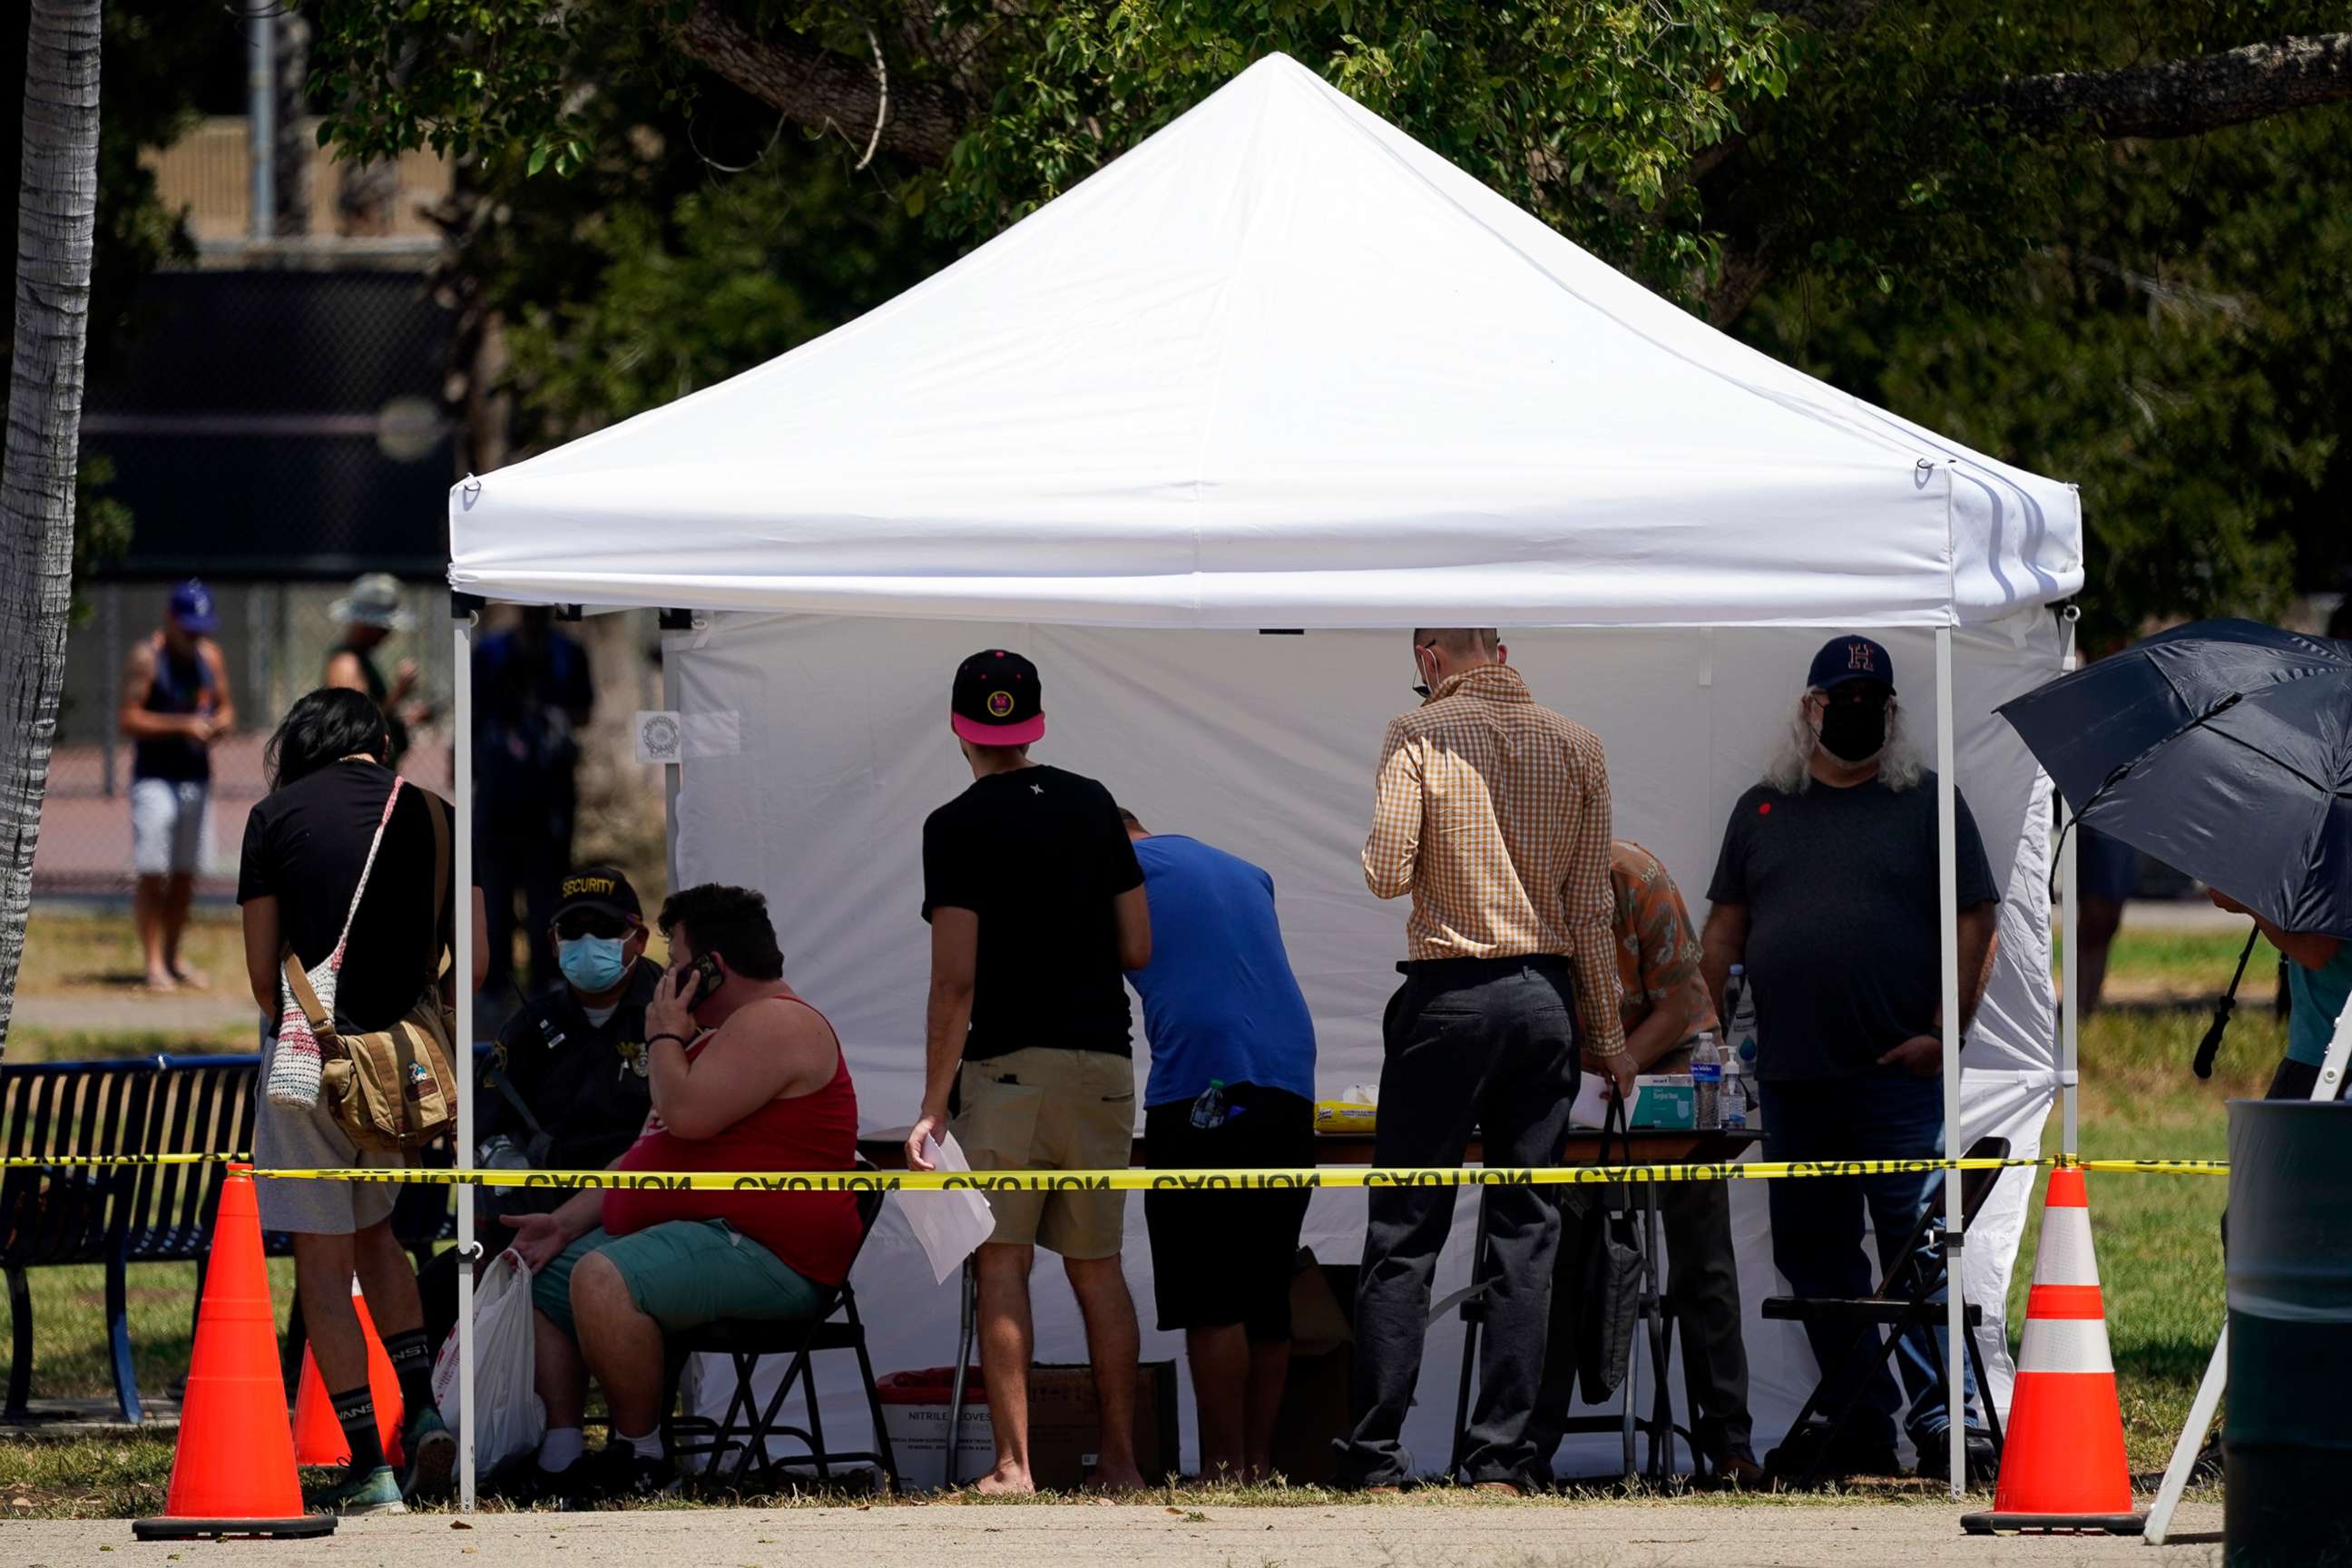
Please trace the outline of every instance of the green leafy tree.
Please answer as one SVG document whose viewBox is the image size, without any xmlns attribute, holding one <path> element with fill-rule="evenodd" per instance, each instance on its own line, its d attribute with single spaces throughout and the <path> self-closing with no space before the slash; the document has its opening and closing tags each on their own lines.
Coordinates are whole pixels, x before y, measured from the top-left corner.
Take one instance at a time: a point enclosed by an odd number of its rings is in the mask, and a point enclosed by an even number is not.
<svg viewBox="0 0 2352 1568">
<path fill-rule="evenodd" d="M 2352 559 L 2346 513 L 2352 462 L 2339 435 L 2352 391 L 2352 109 L 2339 107 L 2189 142 L 2088 148 L 2073 159 L 2058 219 L 2042 243 L 2004 276 L 2000 297 L 1931 303 L 1800 279 L 1767 293 L 1740 326 L 1758 346 L 1993 454 L 2083 485 L 2094 574 L 2083 599 L 2086 647 L 2102 649 L 2141 632 L 2150 618 L 2182 613 L 2282 614 L 2293 591 L 2333 588 Z"/>
</svg>

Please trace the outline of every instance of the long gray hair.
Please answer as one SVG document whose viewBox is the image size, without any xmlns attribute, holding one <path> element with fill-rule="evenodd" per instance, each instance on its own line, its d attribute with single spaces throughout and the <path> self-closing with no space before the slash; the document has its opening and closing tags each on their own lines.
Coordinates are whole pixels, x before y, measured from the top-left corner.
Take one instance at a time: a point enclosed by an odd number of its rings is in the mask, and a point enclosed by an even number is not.
<svg viewBox="0 0 2352 1568">
<path fill-rule="evenodd" d="M 1763 781 L 1781 794 L 1801 794 L 1812 782 L 1809 765 L 1820 741 L 1806 714 L 1809 700 L 1822 693 L 1820 688 L 1809 688 L 1801 694 L 1782 731 L 1768 752 Z M 1889 698 L 1885 742 L 1878 759 L 1878 776 L 1891 791 L 1900 793 L 1919 784 L 1927 771 L 1924 759 L 1908 735 L 1900 702 Z"/>
</svg>

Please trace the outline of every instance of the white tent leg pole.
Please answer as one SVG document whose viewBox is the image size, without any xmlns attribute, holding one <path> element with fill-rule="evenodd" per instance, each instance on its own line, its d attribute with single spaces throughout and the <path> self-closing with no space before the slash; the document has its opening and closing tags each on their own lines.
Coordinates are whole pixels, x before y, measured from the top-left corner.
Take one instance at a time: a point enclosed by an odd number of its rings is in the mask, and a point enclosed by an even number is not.
<svg viewBox="0 0 2352 1568">
<path fill-rule="evenodd" d="M 2079 1031 L 2082 1009 L 2082 950 L 2080 931 L 2080 826 L 2069 823 L 2061 854 L 2061 887 L 2063 900 L 2062 942 L 2063 954 L 2059 1081 L 2062 1113 L 2062 1153 L 2071 1157 L 2079 1153 L 2078 1105 L 2079 1063 Z"/>
<path fill-rule="evenodd" d="M 1945 1147 L 1948 1155 L 1961 1153 L 1960 1068 L 1961 1029 L 1958 906 L 1956 755 L 1952 631 L 1948 626 L 1936 629 L 1938 905 L 1939 909 Z M 1966 1488 L 1966 1341 L 1962 1179 L 1958 1170 L 1945 1172 L 1948 1405 L 1949 1419 L 1949 1481 L 1951 1497 L 1958 1502 Z"/>
<path fill-rule="evenodd" d="M 2060 1039 L 2060 1093 L 2062 1110 L 2062 1153 L 2070 1157 L 2079 1154 L 2079 1029 L 2082 1014 L 2080 910 L 2081 901 L 2080 858 L 2081 829 L 2070 808 L 2065 808 L 2066 820 L 2062 826 L 2061 866 L 2063 974 Z M 2065 641 L 2060 664 L 2061 673 L 2078 668 L 2076 653 L 2076 613 L 2071 609 L 2062 619 Z"/>
<path fill-rule="evenodd" d="M 2228 1334 L 2225 1323 L 2167 1468 L 2158 1496 L 2146 1521 L 2142 1537 L 2148 1545 L 2165 1544 L 2171 1518 L 2183 1494 L 2193 1465 L 2222 1396 L 2226 1381 Z"/>
<path fill-rule="evenodd" d="M 2178 1441 L 2157 1500 L 2149 1514 L 2144 1537 L 2150 1544 L 2163 1544 L 2171 1520 L 2225 1387 L 2228 1337 L 2226 1322 L 2189 1416 Z M 2336 1096 L 2352 1058 L 2352 1002 L 2347 1002 L 2336 1023 L 2316 1081 L 2309 1098 L 2315 1101 L 2332 1100 Z"/>
<path fill-rule="evenodd" d="M 473 887 L 474 855 L 471 633 L 475 616 L 469 611 L 457 619 L 453 633 L 453 812 L 457 888 L 463 889 L 464 911 L 455 921 L 454 993 L 456 997 L 457 1119 L 457 1160 L 461 1166 L 474 1163 L 475 1126 L 473 1046 L 475 1028 Z M 458 1427 L 459 1508 L 473 1512 L 477 1500 L 474 1312 L 475 1189 L 467 1184 L 457 1187 L 459 1385 L 462 1390 Z"/>
</svg>

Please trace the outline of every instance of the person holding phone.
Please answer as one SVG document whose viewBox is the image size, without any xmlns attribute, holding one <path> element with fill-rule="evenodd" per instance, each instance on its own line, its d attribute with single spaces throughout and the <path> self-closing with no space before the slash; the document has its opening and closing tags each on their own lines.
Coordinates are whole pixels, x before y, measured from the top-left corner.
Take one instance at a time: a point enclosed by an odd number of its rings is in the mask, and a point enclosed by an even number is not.
<svg viewBox="0 0 2352 1568">
<path fill-rule="evenodd" d="M 781 1320 L 807 1316 L 845 1276 L 861 1237 L 854 1194 L 613 1189 L 582 1191 L 551 1214 L 506 1216 L 515 1248 L 532 1270 L 537 1387 L 547 1411 L 547 1432 L 522 1491 L 583 1500 L 656 1496 L 677 1484 L 660 1434 L 665 1334 L 723 1320 Z M 763 897 L 750 889 L 707 884 L 672 895 L 658 915 L 674 960 L 646 1008 L 647 1080 L 652 1106 L 637 1141 L 611 1165 L 616 1171 L 848 1171 L 856 1163 L 856 1100 L 846 1060 L 831 1025 L 782 979 L 782 958 Z M 597 1455 L 584 1458 L 582 1424 L 589 1374 L 604 1389 L 612 1438 Z"/>
</svg>

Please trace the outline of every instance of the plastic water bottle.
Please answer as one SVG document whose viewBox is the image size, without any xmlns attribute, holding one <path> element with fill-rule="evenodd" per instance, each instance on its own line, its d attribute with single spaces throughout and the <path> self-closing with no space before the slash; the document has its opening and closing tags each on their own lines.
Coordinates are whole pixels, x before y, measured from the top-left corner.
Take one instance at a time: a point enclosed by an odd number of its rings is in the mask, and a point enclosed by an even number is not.
<svg viewBox="0 0 2352 1568">
<path fill-rule="evenodd" d="M 1757 1013 L 1753 987 L 1747 980 L 1743 965 L 1735 964 L 1730 967 L 1726 1004 L 1728 1014 L 1727 1020 L 1729 1054 L 1739 1065 L 1739 1070 L 1751 1076 L 1757 1071 L 1758 1047 Z"/>
<path fill-rule="evenodd" d="M 1196 1100 L 1191 1112 L 1191 1123 L 1195 1129 L 1206 1131 L 1221 1127 L 1227 1119 L 1227 1109 L 1223 1094 L 1223 1080 L 1213 1079 L 1210 1085 Z"/>
<path fill-rule="evenodd" d="M 1727 1131 L 1747 1131 L 1751 1125 L 1753 1102 L 1750 1079 L 1736 1054 L 1727 1053 L 1723 1067 L 1720 1103 L 1720 1127 Z"/>
<path fill-rule="evenodd" d="M 1723 1056 L 1712 1034 L 1702 1033 L 1692 1055 L 1691 1069 L 1694 1087 L 1694 1125 L 1700 1130 L 1717 1130 L 1722 1125 L 1721 1100 L 1725 1076 Z"/>
</svg>

